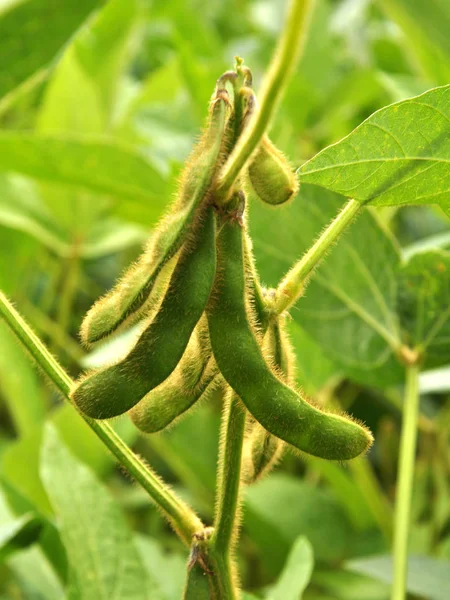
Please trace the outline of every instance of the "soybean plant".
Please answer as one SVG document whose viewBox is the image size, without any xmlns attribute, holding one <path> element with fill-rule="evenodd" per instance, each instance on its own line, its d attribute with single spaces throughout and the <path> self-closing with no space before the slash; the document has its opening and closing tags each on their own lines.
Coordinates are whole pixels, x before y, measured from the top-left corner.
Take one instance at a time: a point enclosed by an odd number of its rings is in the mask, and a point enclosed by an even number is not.
<svg viewBox="0 0 450 600">
<path fill-rule="evenodd" d="M 187 572 L 185 598 L 227 600 L 240 598 L 239 579 L 232 552 L 238 537 L 239 510 L 242 487 L 266 475 L 286 448 L 330 460 L 345 461 L 366 453 L 372 442 L 370 430 L 347 415 L 327 412 L 316 406 L 295 386 L 295 358 L 285 331 L 286 310 L 299 299 L 311 271 L 357 210 L 349 209 L 332 231 L 325 232 L 326 243 L 308 259 L 308 273 L 296 266 L 277 290 L 266 290 L 261 283 L 255 267 L 249 233 L 247 197 L 249 185 L 271 211 L 294 197 L 298 190 L 297 177 L 287 160 L 268 138 L 266 130 L 300 51 L 308 26 L 312 1 L 293 1 L 287 24 L 258 102 L 252 87 L 252 72 L 238 58 L 235 69 L 220 76 L 211 99 L 205 131 L 187 163 L 176 200 L 161 221 L 138 261 L 130 267 L 110 293 L 94 304 L 81 325 L 81 338 L 86 345 L 96 344 L 118 330 L 142 319 L 144 329 L 127 355 L 102 369 L 90 371 L 73 384 L 6 300 L 0 297 L 2 314 L 62 392 L 69 397 L 91 427 L 121 462 L 149 493 L 191 552 Z M 128 412 L 135 426 L 147 434 L 162 430 L 219 389 L 224 400 L 215 518 L 211 528 L 204 525 L 195 513 L 142 462 L 102 420 Z"/>
</svg>

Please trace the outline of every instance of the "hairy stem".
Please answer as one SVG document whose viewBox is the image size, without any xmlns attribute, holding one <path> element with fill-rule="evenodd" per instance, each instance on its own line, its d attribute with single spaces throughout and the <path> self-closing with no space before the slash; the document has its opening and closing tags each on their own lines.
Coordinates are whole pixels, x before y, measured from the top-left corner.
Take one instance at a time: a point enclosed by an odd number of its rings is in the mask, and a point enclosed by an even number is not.
<svg viewBox="0 0 450 600">
<path fill-rule="evenodd" d="M 283 31 L 278 43 L 277 49 L 263 83 L 259 106 L 254 113 L 223 168 L 217 187 L 219 197 L 225 200 L 243 168 L 260 141 L 268 127 L 272 117 L 303 48 L 309 28 L 314 0 L 292 0 Z"/>
<path fill-rule="evenodd" d="M 239 520 L 239 496 L 241 480 L 241 472 L 242 452 L 245 429 L 246 412 L 236 395 L 232 394 L 227 403 L 224 411 L 223 420 L 222 441 L 220 450 L 217 489 L 214 532 L 210 540 L 210 553 L 213 572 L 212 583 L 218 600 L 232 600 L 238 597 L 233 574 L 232 554 L 233 544 Z"/>
<path fill-rule="evenodd" d="M 123 441 L 109 424 L 93 420 L 80 413 L 84 420 L 117 459 L 148 493 L 161 510 L 183 541 L 190 546 L 193 534 L 203 529 L 203 524 L 191 508 L 176 496 L 162 481 Z M 0 314 L 41 368 L 65 397 L 70 401 L 69 394 L 73 385 L 73 381 L 38 338 L 2 292 L 0 292 Z"/>
<path fill-rule="evenodd" d="M 393 552 L 394 558 L 394 577 L 392 591 L 392 600 L 404 600 L 406 596 L 407 562 L 412 489 L 413 482 L 417 436 L 417 427 L 419 407 L 419 393 L 418 384 L 419 368 L 417 364 L 413 364 L 406 367 L 406 380 L 403 413 L 403 423 L 402 427 L 398 473 L 398 482 L 395 515 Z"/>
<path fill-rule="evenodd" d="M 301 296 L 304 290 L 305 284 L 314 269 L 325 255 L 338 238 L 343 231 L 350 223 L 359 211 L 362 205 L 351 198 L 344 206 L 341 211 L 337 216 L 327 227 L 316 241 L 304 255 L 291 269 L 280 283 L 277 292 L 277 299 L 275 307 L 276 312 L 280 314 L 291 307 Z"/>
</svg>

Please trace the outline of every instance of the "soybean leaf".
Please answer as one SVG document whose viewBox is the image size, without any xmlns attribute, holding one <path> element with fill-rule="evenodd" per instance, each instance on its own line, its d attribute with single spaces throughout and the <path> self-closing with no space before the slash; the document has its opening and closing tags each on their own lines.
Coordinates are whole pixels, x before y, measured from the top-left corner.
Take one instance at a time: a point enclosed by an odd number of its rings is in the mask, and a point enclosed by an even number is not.
<svg viewBox="0 0 450 600">
<path fill-rule="evenodd" d="M 313 549 L 307 538 L 302 536 L 296 540 L 291 550 L 281 575 L 276 584 L 272 589 L 269 595 L 269 600 L 301 600 L 303 593 L 309 582 L 312 574 L 314 563 Z"/>
<path fill-rule="evenodd" d="M 28 513 L 0 526 L 0 562 L 2 562 L 11 554 L 21 549 L 28 547 L 37 541 L 42 531 L 43 523 L 41 519 L 36 514 Z"/>
<path fill-rule="evenodd" d="M 106 193 L 118 198 L 122 197 L 138 200 L 153 201 L 163 206 L 165 198 L 165 184 L 160 174 L 142 154 L 132 148 L 111 141 L 97 140 L 85 137 L 53 137 L 34 134 L 14 132 L 1 132 L 0 137 L 0 171 L 13 171 L 43 181 L 83 187 L 93 191 Z"/>
<path fill-rule="evenodd" d="M 41 456 L 41 476 L 57 515 L 62 537 L 68 553 L 70 569 L 69 598 L 89 597 L 107 600 L 115 595 L 124 599 L 150 599 L 152 594 L 146 572 L 137 550 L 130 530 L 119 507 L 87 468 L 76 461 L 61 443 L 55 430 L 51 426 L 47 426 Z"/>
<path fill-rule="evenodd" d="M 409 52 L 418 59 L 423 69 L 432 80 L 439 84 L 447 84 L 450 74 L 449 62 L 450 54 L 450 45 L 448 33 L 450 25 L 450 8 L 447 0 L 434 0 L 432 11 L 427 0 L 415 0 L 411 2 L 407 0 L 379 0 L 378 4 L 395 23 L 404 31 L 404 42 Z"/>
<path fill-rule="evenodd" d="M 245 501 L 246 528 L 254 542 L 263 549 L 262 560 L 266 569 L 272 578 L 277 576 L 282 568 L 292 545 L 300 534 L 306 536 L 311 544 L 317 561 L 341 560 L 346 554 L 353 530 L 344 511 L 336 500 L 326 492 L 318 489 L 309 484 L 282 473 L 275 473 L 246 489 Z"/>
<path fill-rule="evenodd" d="M 33 430 L 38 423 L 44 420 L 46 410 L 44 393 L 39 384 L 37 375 L 28 356 L 15 337 L 7 327 L 5 323 L 0 322 L 0 390 L 15 427 L 16 432 L 20 435 L 25 435 Z"/>
<path fill-rule="evenodd" d="M 94 133 L 106 130 L 110 124 L 122 75 L 130 56 L 130 43 L 134 36 L 138 13 L 138 0 L 131 0 L 124 3 L 120 0 L 112 0 L 105 4 L 90 22 L 76 33 L 58 65 L 46 90 L 45 97 L 38 116 L 38 128 L 42 133 L 75 131 Z M 75 86 L 78 93 L 73 93 Z"/>
<path fill-rule="evenodd" d="M 23 594 L 23 598 L 33 598 L 33 600 L 63 600 L 64 596 L 60 582 L 53 569 L 43 552 L 39 547 L 30 547 L 30 548 L 19 551 L 9 555 L 6 559 L 7 568 L 12 572 L 15 581 Z M 0 529 L 4 531 L 14 521 L 19 524 L 19 521 L 11 509 L 2 485 L 0 489 Z M 33 519 L 29 513 L 26 518 Z M 23 522 L 25 526 L 25 519 Z"/>
<path fill-rule="evenodd" d="M 438 559 L 425 556 L 410 556 L 408 562 L 408 570 L 406 586 L 408 591 L 412 594 L 423 596 L 432 600 L 447 600 L 450 596 L 450 565 L 448 561 Z M 391 584 L 393 571 L 392 558 L 389 556 L 377 556 L 368 558 L 353 560 L 346 564 L 346 568 L 355 572 L 367 575 L 385 583 Z"/>
<path fill-rule="evenodd" d="M 155 588 L 155 600 L 161 598 L 164 600 L 178 600 L 181 598 L 184 585 L 186 566 L 186 558 L 179 554 L 166 552 L 158 541 L 147 536 L 139 535 L 136 539 L 137 547 L 147 571 L 150 580 L 154 582 Z M 156 595 L 156 587 L 159 591 L 159 596 Z"/>
<path fill-rule="evenodd" d="M 64 5 L 64 10 L 56 3 L 51 0 L 25 0 L 11 7 L 0 15 L 0 38 L 2 42 L 2 59 L 0 63 L 0 99 L 33 75 L 39 70 L 46 67 L 53 61 L 64 44 L 81 24 L 95 7 L 99 5 L 99 0 L 67 0 Z"/>
<path fill-rule="evenodd" d="M 450 253 L 440 250 L 431 251 L 415 254 L 401 266 L 399 280 L 399 288 L 398 307 L 405 343 L 424 353 L 426 366 L 431 367 L 443 366 L 450 361 Z"/>
<path fill-rule="evenodd" d="M 209 600 L 211 597 L 207 575 L 201 567 L 196 563 L 187 573 L 186 583 L 184 589 L 183 600 Z"/>
<path fill-rule="evenodd" d="M 396 312 L 396 280 L 399 258 L 398 248 L 371 211 L 364 211 L 357 220 L 345 233 L 314 273 L 304 295 L 291 311 L 292 317 L 314 341 L 320 345 L 325 354 L 346 374 L 363 383 L 382 387 L 402 381 L 403 370 L 394 357 L 392 348 L 400 344 L 400 335 Z M 265 284 L 276 287 L 279 280 L 310 246 L 321 231 L 337 214 L 342 204 L 342 199 L 334 193 L 312 186 L 304 185 L 294 203 L 277 211 L 269 211 L 255 202 L 251 207 L 250 223 L 258 269 Z M 271 242 L 277 240 L 276 246 Z"/>
<path fill-rule="evenodd" d="M 430 90 L 419 96 L 388 106 L 377 111 L 340 142 L 326 148 L 301 167 L 299 174 L 301 181 L 319 185 L 360 201 L 376 205 L 437 204 L 448 208 L 450 204 L 450 191 L 448 184 L 450 173 L 450 85 Z"/>
</svg>

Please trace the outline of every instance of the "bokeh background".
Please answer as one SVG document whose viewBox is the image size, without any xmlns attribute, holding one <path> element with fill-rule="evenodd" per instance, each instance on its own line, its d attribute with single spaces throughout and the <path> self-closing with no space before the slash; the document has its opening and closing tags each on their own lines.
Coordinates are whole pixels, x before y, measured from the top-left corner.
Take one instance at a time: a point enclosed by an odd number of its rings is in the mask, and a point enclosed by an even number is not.
<svg viewBox="0 0 450 600">
<path fill-rule="evenodd" d="M 85 312 L 135 258 L 176 191 L 180 170 L 204 123 L 216 79 L 241 56 L 253 72 L 256 91 L 272 55 L 283 21 L 285 3 L 278 0 L 141 0 L 64 0 L 0 1 L 0 286 L 73 377 L 116 356 L 130 340 L 127 333 L 89 353 L 79 345 L 78 330 Z M 403 370 L 352 306 L 369 307 L 378 288 L 391 307 L 389 287 L 395 277 L 392 260 L 422 247 L 450 248 L 450 221 L 433 206 L 369 211 L 355 223 L 318 272 L 305 298 L 293 309 L 289 328 L 298 356 L 298 382 L 308 394 L 323 404 L 339 404 L 370 425 L 377 439 L 368 459 L 341 465 L 287 455 L 273 474 L 246 491 L 242 537 L 237 549 L 244 587 L 260 598 L 280 574 L 294 540 L 305 534 L 313 548 L 315 568 L 304 600 L 386 600 L 389 596 L 389 553 L 397 470 Z M 40 467 L 41 444 L 45 423 L 52 422 L 69 451 L 103 481 L 137 535 L 157 600 L 179 600 L 187 554 L 143 492 L 118 467 L 89 429 L 37 370 L 5 326 L 0 323 L 0 598 L 62 599 L 69 571 Z M 346 135 L 377 109 L 450 81 L 450 5 L 447 0 L 318 0 L 305 53 L 294 73 L 269 134 L 296 167 L 329 144 Z M 450 597 L 447 562 L 450 558 L 450 496 L 448 443 L 450 367 L 432 368 L 420 378 L 422 398 L 410 551 L 418 556 L 409 586 L 412 597 L 444 600 Z M 167 433 L 141 437 L 126 417 L 114 421 L 115 428 L 209 522 L 212 516 L 221 398 L 216 398 L 191 413 Z M 274 211 L 251 198 L 250 227 L 262 282 L 273 287 L 345 202 L 341 196 L 305 185 L 291 206 Z M 1 530 L 24 516 L 40 523 L 39 534 L 2 547 Z"/>
</svg>

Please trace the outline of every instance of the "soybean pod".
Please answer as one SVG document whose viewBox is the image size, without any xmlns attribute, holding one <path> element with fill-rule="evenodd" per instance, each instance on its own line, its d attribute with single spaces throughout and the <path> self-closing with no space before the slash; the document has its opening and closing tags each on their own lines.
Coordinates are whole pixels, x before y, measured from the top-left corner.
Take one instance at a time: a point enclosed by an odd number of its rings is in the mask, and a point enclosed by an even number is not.
<svg viewBox="0 0 450 600">
<path fill-rule="evenodd" d="M 217 377 L 218 370 L 209 345 L 209 340 L 205 340 L 206 333 L 203 326 L 203 317 L 193 334 L 193 335 L 179 364 L 172 374 L 161 384 L 149 393 L 134 407 L 130 411 L 129 415 L 135 426 L 145 433 L 155 433 L 165 428 L 190 408 L 199 400 L 205 400 L 220 384 L 221 378 Z M 207 330 L 206 318 L 204 324 Z"/>
<path fill-rule="evenodd" d="M 134 406 L 151 390 L 161 383 L 173 372 L 180 360 L 187 346 L 192 333 L 203 313 L 209 297 L 214 279 L 216 266 L 215 237 L 216 230 L 214 209 L 210 206 L 205 206 L 197 217 L 194 230 L 185 244 L 173 273 L 166 293 L 157 314 L 140 336 L 135 346 L 121 362 L 89 374 L 76 385 L 71 395 L 74 401 L 81 411 L 93 418 L 102 419 L 113 417 L 126 412 Z"/>
<path fill-rule="evenodd" d="M 229 110 L 230 106 L 227 91 L 218 87 L 211 104 L 209 124 L 202 138 L 193 152 L 181 182 L 180 194 L 172 209 L 157 227 L 145 250 L 137 262 L 130 267 L 111 291 L 96 302 L 88 312 L 82 324 L 80 333 L 82 341 L 88 345 L 98 342 L 115 331 L 122 324 L 129 324 L 141 317 L 145 309 L 145 304 L 153 289 L 160 273 L 169 260 L 179 251 L 192 225 L 197 208 L 207 195 L 217 171 L 224 159 Z"/>
<path fill-rule="evenodd" d="M 207 309 L 211 344 L 217 364 L 224 378 L 240 398 L 253 417 L 269 432 L 301 451 L 326 459 L 345 460 L 353 458 L 365 452 L 372 443 L 372 437 L 369 430 L 344 415 L 326 413 L 311 405 L 297 392 L 282 381 L 266 362 L 248 316 L 247 307 L 247 284 L 245 276 L 243 229 L 236 220 L 230 219 L 224 223 L 217 237 L 217 273 L 213 293 Z"/>
<path fill-rule="evenodd" d="M 283 454 L 284 442 L 264 429 L 258 422 L 254 421 L 251 427 L 249 436 L 246 441 L 246 483 L 250 484 L 267 474 L 276 464 Z M 280 322 L 283 317 L 278 317 L 269 327 L 264 339 L 264 353 L 270 357 L 270 361 L 282 380 L 288 383 L 292 383 L 294 378 L 295 364 L 295 358 L 289 341 Z"/>
<path fill-rule="evenodd" d="M 248 168 L 248 173 L 251 185 L 258 197 L 267 204 L 276 205 L 284 204 L 297 194 L 299 187 L 298 181 L 296 175 L 283 154 L 270 140 L 266 134 L 262 140 L 259 147 L 256 151 Z"/>
</svg>

